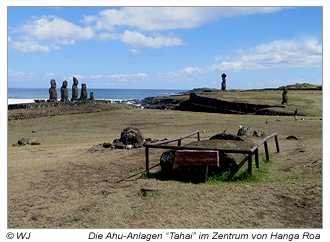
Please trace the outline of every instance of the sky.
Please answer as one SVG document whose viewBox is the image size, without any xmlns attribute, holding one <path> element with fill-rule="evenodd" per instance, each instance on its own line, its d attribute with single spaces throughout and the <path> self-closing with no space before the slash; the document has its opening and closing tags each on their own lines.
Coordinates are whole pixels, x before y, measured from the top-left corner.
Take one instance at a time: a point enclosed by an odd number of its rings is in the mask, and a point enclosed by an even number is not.
<svg viewBox="0 0 330 242">
<path fill-rule="evenodd" d="M 65 79 L 71 88 L 73 76 L 77 77 L 80 83 L 86 83 L 88 88 L 167 89 L 190 89 L 203 87 L 220 88 L 222 72 L 227 75 L 227 89 L 243 89 L 276 87 L 298 83 L 322 84 L 322 7 L 115 7 L 8 7 L 8 88 L 46 88 L 50 87 L 50 79 L 55 79 L 59 88 Z"/>
</svg>

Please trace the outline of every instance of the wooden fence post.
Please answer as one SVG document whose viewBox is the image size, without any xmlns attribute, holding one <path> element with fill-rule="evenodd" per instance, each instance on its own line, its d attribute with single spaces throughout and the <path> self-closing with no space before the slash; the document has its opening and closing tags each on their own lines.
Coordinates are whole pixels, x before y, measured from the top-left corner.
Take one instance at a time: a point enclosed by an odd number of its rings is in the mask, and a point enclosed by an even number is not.
<svg viewBox="0 0 330 242">
<path fill-rule="evenodd" d="M 267 162 L 269 159 L 268 146 L 267 141 L 265 141 L 264 144 L 265 151 L 266 157 Z"/>
<path fill-rule="evenodd" d="M 252 154 L 249 154 L 248 161 L 248 172 L 251 177 L 252 174 Z"/>
<path fill-rule="evenodd" d="M 197 140 L 200 141 L 200 133 L 198 131 L 197 136 Z"/>
<path fill-rule="evenodd" d="M 178 146 L 181 146 L 181 140 L 182 139 L 178 140 Z"/>
<path fill-rule="evenodd" d="M 275 140 L 277 152 L 278 154 L 280 151 L 279 146 L 278 139 L 277 135 L 275 135 Z"/>
<path fill-rule="evenodd" d="M 255 158 L 256 166 L 259 170 L 259 158 L 258 149 L 256 149 L 255 154 Z"/>
</svg>

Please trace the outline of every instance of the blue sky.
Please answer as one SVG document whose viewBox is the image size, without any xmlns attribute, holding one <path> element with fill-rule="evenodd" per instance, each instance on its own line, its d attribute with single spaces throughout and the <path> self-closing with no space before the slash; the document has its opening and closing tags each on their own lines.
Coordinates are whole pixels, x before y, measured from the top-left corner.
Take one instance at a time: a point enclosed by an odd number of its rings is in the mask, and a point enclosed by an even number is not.
<svg viewBox="0 0 330 242">
<path fill-rule="evenodd" d="M 131 7 L 119 8 L 97 7 L 8 7 L 8 87 L 50 87 L 49 79 L 56 78 L 58 88 L 65 79 L 72 85 L 72 76 L 78 77 L 79 83 L 86 83 L 88 88 L 190 89 L 200 87 L 220 88 L 222 72 L 227 74 L 227 89 L 242 89 L 276 87 L 289 84 L 302 83 L 322 84 L 322 7 L 316 7 L 177 7 Z"/>
</svg>

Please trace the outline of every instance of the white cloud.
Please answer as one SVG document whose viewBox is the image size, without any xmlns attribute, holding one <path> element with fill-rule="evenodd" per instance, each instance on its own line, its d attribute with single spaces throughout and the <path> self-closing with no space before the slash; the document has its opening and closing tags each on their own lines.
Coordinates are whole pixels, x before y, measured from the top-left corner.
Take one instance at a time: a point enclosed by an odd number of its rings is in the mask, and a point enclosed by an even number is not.
<svg viewBox="0 0 330 242">
<path fill-rule="evenodd" d="M 22 41 L 16 41 L 11 39 L 11 37 L 8 37 L 8 49 L 11 50 L 19 51 L 24 52 L 46 52 L 50 51 L 51 47 L 44 45 L 40 45 L 37 43 L 35 41 L 26 39 Z"/>
<path fill-rule="evenodd" d="M 184 44 L 182 40 L 180 38 L 174 37 L 165 37 L 161 35 L 160 34 L 154 37 L 148 37 L 140 33 L 139 32 L 126 30 L 121 37 L 121 40 L 125 43 L 136 48 L 151 48 L 155 49 L 163 47 L 175 46 L 179 46 Z"/>
<path fill-rule="evenodd" d="M 88 78 L 93 79 L 98 79 L 103 78 L 103 75 L 99 74 L 100 75 L 92 75 Z"/>
<path fill-rule="evenodd" d="M 284 8 L 276 7 L 126 7 L 119 9 L 109 9 L 101 11 L 96 15 L 84 16 L 84 19 L 87 24 L 94 24 L 94 28 L 101 30 L 113 31 L 116 26 L 127 26 L 136 28 L 142 31 L 148 31 L 178 29 L 195 28 L 207 23 L 216 21 L 221 17 L 230 17 L 255 14 L 263 14 L 281 11 Z"/>
<path fill-rule="evenodd" d="M 103 40 L 111 39 L 114 40 L 119 40 L 128 45 L 129 46 L 133 47 L 133 51 L 130 51 L 134 54 L 139 53 L 135 50 L 137 49 L 148 48 L 158 49 L 156 48 L 175 46 L 179 46 L 184 45 L 182 39 L 175 37 L 167 37 L 163 36 L 160 34 L 154 35 L 156 36 L 149 37 L 139 32 L 135 31 L 125 30 L 123 34 L 115 33 L 101 33 L 99 37 Z"/>
<path fill-rule="evenodd" d="M 193 75 L 200 74 L 204 73 L 204 70 L 200 67 L 187 67 L 185 68 L 181 70 L 180 69 L 180 73 L 184 74 Z"/>
<path fill-rule="evenodd" d="M 13 34 L 20 34 L 17 41 L 9 37 L 8 40 L 10 50 L 14 50 L 24 52 L 47 52 L 51 50 L 56 50 L 60 49 L 60 45 L 70 45 L 74 44 L 77 40 L 88 40 L 94 38 L 95 34 L 93 29 L 90 27 L 81 27 L 65 20 L 54 16 L 44 16 L 40 18 L 35 18 L 31 20 L 26 21 L 26 23 L 19 27 L 15 28 L 10 27 L 10 32 Z"/>
<path fill-rule="evenodd" d="M 44 16 L 39 19 L 35 19 L 31 21 L 28 21 L 23 25 L 13 31 L 16 32 L 21 33 L 32 38 L 35 38 L 36 40 L 49 41 L 60 44 L 74 44 L 76 40 L 86 40 L 91 39 L 95 36 L 94 31 L 91 27 L 81 27 L 58 17 L 54 16 Z"/>
<path fill-rule="evenodd" d="M 299 67 L 315 67 L 320 65 L 322 61 L 322 45 L 316 38 L 304 38 L 306 39 L 278 40 L 251 48 L 247 51 L 240 51 L 240 56 L 235 61 L 223 61 L 219 64 L 215 64 L 209 68 L 213 71 L 218 70 L 234 70 L 253 69 L 258 70 L 272 68 L 277 68 L 286 67 L 290 68 Z"/>
<path fill-rule="evenodd" d="M 227 60 L 230 58 L 226 56 L 217 56 L 214 58 L 216 62 L 219 61 L 223 60 Z"/>
<path fill-rule="evenodd" d="M 9 26 L 10 33 L 15 34 L 15 40 L 10 39 L 10 49 L 25 52 L 46 52 L 60 49 L 60 45 L 70 45 L 74 44 L 78 41 L 95 39 L 104 40 L 118 40 L 123 42 L 129 46 L 132 54 L 140 54 L 139 49 L 146 48 L 151 48 L 155 49 L 165 47 L 184 45 L 184 41 L 178 37 L 172 36 L 165 36 L 155 32 L 151 35 L 140 32 L 147 31 L 160 31 L 178 29 L 195 28 L 207 23 L 216 21 L 221 17 L 230 17 L 243 15 L 273 13 L 284 9 L 279 7 L 126 7 L 118 9 L 109 9 L 102 11 L 95 15 L 84 16 L 84 21 L 88 26 L 80 26 L 61 18 L 51 15 L 39 17 L 35 17 L 16 28 Z"/>
<path fill-rule="evenodd" d="M 135 74 L 117 74 L 107 76 L 111 79 L 113 79 L 123 81 L 134 80 L 139 79 L 143 79 L 147 78 L 147 74 L 145 73 L 137 73 Z"/>
<path fill-rule="evenodd" d="M 130 52 L 135 55 L 141 54 L 142 52 L 136 49 L 130 49 Z"/>
<path fill-rule="evenodd" d="M 19 71 L 14 71 L 10 69 L 8 69 L 8 75 L 14 77 L 23 77 L 30 76 L 34 76 L 34 73 L 30 72 L 30 73 Z"/>
</svg>

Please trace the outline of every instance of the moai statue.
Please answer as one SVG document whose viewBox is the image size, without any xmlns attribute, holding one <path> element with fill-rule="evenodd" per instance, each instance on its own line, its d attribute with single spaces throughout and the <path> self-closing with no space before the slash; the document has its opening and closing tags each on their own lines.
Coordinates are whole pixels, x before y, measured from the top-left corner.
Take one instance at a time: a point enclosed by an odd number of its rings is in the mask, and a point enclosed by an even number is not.
<svg viewBox="0 0 330 242">
<path fill-rule="evenodd" d="M 69 100 L 68 97 L 68 90 L 67 88 L 68 84 L 66 80 L 64 81 L 63 81 L 61 89 L 61 101 L 64 102 Z"/>
<path fill-rule="evenodd" d="M 81 91 L 81 95 L 80 99 L 82 100 L 86 100 L 87 98 L 87 92 L 86 83 L 85 85 L 83 82 Z"/>
<path fill-rule="evenodd" d="M 285 105 L 288 103 L 287 90 L 284 86 L 282 96 L 282 103 L 280 104 Z"/>
<path fill-rule="evenodd" d="M 225 91 L 226 89 L 226 74 L 224 73 L 221 75 L 222 79 L 221 90 Z"/>
<path fill-rule="evenodd" d="M 94 92 L 91 92 L 90 95 L 90 99 L 91 101 L 95 101 L 94 94 Z"/>
<path fill-rule="evenodd" d="M 78 79 L 75 77 L 73 77 L 72 93 L 72 99 L 70 100 L 77 100 L 78 98 Z"/>
<path fill-rule="evenodd" d="M 49 101 L 53 101 L 53 102 L 55 101 L 56 103 L 57 99 L 57 96 L 56 83 L 55 79 L 51 79 L 50 81 L 51 87 L 49 89 L 49 97 L 50 95 Z"/>
</svg>

